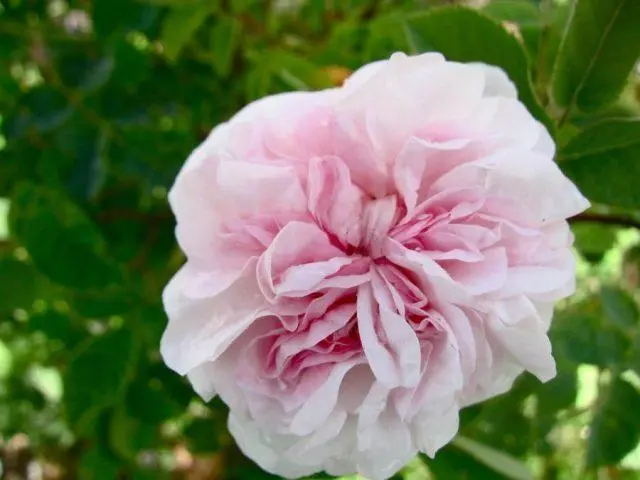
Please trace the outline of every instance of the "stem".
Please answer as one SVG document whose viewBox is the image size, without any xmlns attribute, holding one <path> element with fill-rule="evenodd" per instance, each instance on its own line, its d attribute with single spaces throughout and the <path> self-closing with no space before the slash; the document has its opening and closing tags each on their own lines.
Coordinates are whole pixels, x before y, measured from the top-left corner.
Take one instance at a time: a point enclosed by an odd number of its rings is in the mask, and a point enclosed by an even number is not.
<svg viewBox="0 0 640 480">
<path fill-rule="evenodd" d="M 102 222 L 108 222 L 122 220 L 135 220 L 143 222 L 151 222 L 159 220 L 168 220 L 172 218 L 171 212 L 160 212 L 148 213 L 131 210 L 108 210 L 106 211 L 99 212 L 95 215 L 97 219 Z"/>
<path fill-rule="evenodd" d="M 86 43 L 94 41 L 93 35 L 87 34 L 71 34 L 66 32 L 61 28 L 47 28 L 45 31 L 39 24 L 37 30 L 39 34 L 43 34 L 44 39 L 49 40 L 76 43 Z M 33 30 L 30 31 L 24 24 L 4 19 L 2 23 L 0 23 L 0 33 L 5 35 L 27 39 L 31 38 L 33 34 Z"/>
<path fill-rule="evenodd" d="M 536 78 L 535 85 L 538 96 L 545 107 L 549 104 L 549 95 L 547 90 L 547 86 L 550 75 L 547 66 L 549 42 L 552 18 L 551 17 L 553 5 L 550 0 L 543 0 L 540 5 L 541 17 L 543 26 L 540 34 L 538 55 L 535 61 L 535 74 Z"/>
<path fill-rule="evenodd" d="M 559 129 L 565 124 L 571 113 L 572 108 L 574 104 L 574 103 L 573 99 L 572 101 L 564 110 L 561 117 L 559 119 L 557 124 L 557 128 Z"/>
<path fill-rule="evenodd" d="M 597 223 L 630 227 L 640 229 L 640 221 L 628 217 L 617 215 L 607 215 L 595 213 L 583 213 L 574 217 L 569 220 L 570 223 Z"/>
<path fill-rule="evenodd" d="M 605 40 L 609 34 L 623 6 L 624 2 L 619 3 L 606 25 L 602 37 L 599 41 L 595 51 L 584 73 L 582 78 L 578 83 L 572 95 L 568 104 L 558 122 L 558 129 L 562 126 L 569 117 L 571 111 L 575 106 L 577 102 L 578 96 L 595 65 L 596 61 L 600 54 L 605 42 Z M 574 2 L 572 15 L 568 25 L 571 25 L 571 20 L 575 14 L 578 2 Z M 568 26 L 560 46 L 561 50 L 568 35 L 569 28 Z"/>
</svg>

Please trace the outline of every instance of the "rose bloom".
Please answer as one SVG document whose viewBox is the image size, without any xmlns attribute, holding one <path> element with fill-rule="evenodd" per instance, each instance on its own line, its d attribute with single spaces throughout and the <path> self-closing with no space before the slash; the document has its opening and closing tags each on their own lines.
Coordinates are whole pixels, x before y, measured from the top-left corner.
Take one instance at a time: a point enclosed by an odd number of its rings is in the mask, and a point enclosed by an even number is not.
<svg viewBox="0 0 640 480">
<path fill-rule="evenodd" d="M 187 378 L 205 401 L 217 395 L 230 407 L 228 426 L 242 451 L 267 471 L 293 479 L 322 470 L 334 475 L 358 473 L 373 479 L 389 478 L 421 451 L 431 456 L 457 434 L 460 409 L 506 391 L 525 369 L 545 382 L 556 374 L 548 334 L 554 303 L 575 291 L 573 238 L 566 220 L 589 206 L 585 199 L 554 163 L 554 143 L 546 130 L 517 99 L 516 89 L 501 69 L 485 65 L 449 62 L 441 54 L 430 53 L 412 57 L 399 54 L 359 69 L 341 88 L 274 95 L 255 102 L 215 129 L 187 160 L 168 197 L 177 218 L 177 238 L 188 260 L 164 290 L 164 305 L 170 319 L 160 346 L 166 365 Z"/>
</svg>

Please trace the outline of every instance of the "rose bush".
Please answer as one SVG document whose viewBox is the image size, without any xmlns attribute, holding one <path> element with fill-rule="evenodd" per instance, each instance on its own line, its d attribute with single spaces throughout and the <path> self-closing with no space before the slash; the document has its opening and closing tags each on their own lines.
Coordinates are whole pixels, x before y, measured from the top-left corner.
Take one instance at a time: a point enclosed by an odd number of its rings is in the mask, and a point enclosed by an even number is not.
<svg viewBox="0 0 640 480">
<path fill-rule="evenodd" d="M 554 303 L 574 292 L 573 237 L 565 220 L 588 207 L 588 202 L 554 164 L 554 143 L 546 130 L 518 101 L 516 89 L 502 70 L 488 65 L 452 63 L 437 53 L 409 57 L 401 53 L 359 69 L 341 88 L 274 95 L 252 103 L 213 132 L 185 163 L 168 197 L 177 219 L 176 237 L 188 260 L 166 288 L 163 303 L 170 319 L 160 349 L 167 365 L 190 380 L 196 392 L 206 400 L 218 395 L 230 406 L 229 428 L 243 451 L 267 471 L 292 478 L 322 470 L 335 475 L 357 472 L 372 478 L 389 478 L 419 451 L 432 455 L 457 434 L 459 409 L 507 391 L 516 377 L 526 369 L 545 382 L 556 374 L 548 334 Z"/>
</svg>

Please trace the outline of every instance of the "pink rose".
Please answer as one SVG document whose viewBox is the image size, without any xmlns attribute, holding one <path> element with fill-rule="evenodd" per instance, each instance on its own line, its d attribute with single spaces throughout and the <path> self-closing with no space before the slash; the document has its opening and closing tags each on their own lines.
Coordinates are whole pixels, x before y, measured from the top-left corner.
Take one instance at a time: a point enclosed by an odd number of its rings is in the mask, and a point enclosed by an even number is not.
<svg viewBox="0 0 640 480">
<path fill-rule="evenodd" d="M 324 470 L 335 475 L 357 472 L 373 479 L 389 478 L 420 451 L 432 456 L 456 435 L 460 408 L 507 391 L 516 377 L 526 369 L 545 382 L 556 374 L 548 334 L 554 303 L 574 292 L 572 237 L 566 219 L 584 210 L 589 204 L 553 162 L 554 144 L 549 135 L 517 99 L 516 89 L 501 70 L 486 65 L 451 63 L 433 53 L 412 57 L 399 54 L 361 68 L 340 89 L 274 95 L 250 104 L 228 122 L 217 127 L 186 162 L 169 196 L 177 221 L 177 239 L 189 260 L 166 287 L 163 300 L 170 320 L 162 340 L 161 351 L 167 366 L 187 377 L 205 401 L 219 394 L 230 408 L 229 428 L 243 451 L 266 470 L 289 478 Z"/>
</svg>

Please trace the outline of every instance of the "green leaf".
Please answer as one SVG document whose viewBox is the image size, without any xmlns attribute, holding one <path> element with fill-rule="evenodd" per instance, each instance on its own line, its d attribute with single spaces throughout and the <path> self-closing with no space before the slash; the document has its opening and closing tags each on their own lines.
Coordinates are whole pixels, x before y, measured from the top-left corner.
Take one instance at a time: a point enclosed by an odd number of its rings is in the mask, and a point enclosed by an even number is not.
<svg viewBox="0 0 640 480">
<path fill-rule="evenodd" d="M 266 68 L 272 69 L 275 74 L 291 88 L 302 90 L 311 90 L 327 88 L 331 86 L 328 75 L 317 65 L 296 54 L 284 51 L 271 51 L 264 57 L 263 62 L 266 62 Z"/>
<path fill-rule="evenodd" d="M 143 4 L 135 0 L 92 0 L 93 7 L 92 16 L 94 29 L 98 37 L 108 37 L 120 31 L 139 30 L 143 30 L 149 21 L 149 17 L 153 18 L 155 14 L 154 8 Z"/>
<path fill-rule="evenodd" d="M 616 377 L 608 387 L 606 391 L 601 393 L 598 399 L 598 406 L 589 429 L 589 437 L 587 443 L 587 454 L 586 463 L 588 467 L 596 467 L 617 464 L 628 453 L 634 449 L 640 440 L 640 394 L 636 388 L 621 378 Z"/>
<path fill-rule="evenodd" d="M 507 21 L 517 23 L 521 25 L 529 23 L 539 23 L 540 19 L 540 10 L 539 6 L 528 0 L 492 0 L 481 10 L 486 14 L 500 21 Z"/>
<path fill-rule="evenodd" d="M 587 364 L 605 368 L 620 366 L 625 362 L 626 353 L 630 345 L 629 339 L 616 328 L 603 324 L 599 309 L 594 313 L 576 313 L 560 316 L 554 321 L 551 334 L 555 354 L 560 357 L 576 364 Z"/>
<path fill-rule="evenodd" d="M 572 407 L 574 405 L 578 390 L 578 382 L 576 370 L 573 368 L 565 368 L 563 369 L 559 367 L 557 375 L 553 379 L 538 386 L 536 393 L 538 398 L 538 413 L 545 416 L 553 414 L 560 410 Z"/>
<path fill-rule="evenodd" d="M 38 331 L 46 335 L 49 339 L 61 341 L 68 348 L 72 343 L 72 333 L 71 320 L 68 315 L 52 310 L 47 311 L 31 315 L 29 319 L 29 325 L 32 331 Z"/>
<path fill-rule="evenodd" d="M 176 60 L 182 50 L 199 28 L 213 12 L 214 6 L 206 2 L 177 6 L 172 8 L 164 20 L 162 27 L 161 39 L 166 57 L 172 62 Z"/>
<path fill-rule="evenodd" d="M 540 39 L 543 29 L 543 24 L 540 6 L 528 0 L 493 0 L 486 5 L 481 11 L 498 21 L 516 23 L 518 30 L 528 54 L 531 59 L 535 58 L 538 51 Z"/>
<path fill-rule="evenodd" d="M 124 328 L 118 331 L 106 333 L 102 336 L 91 339 L 77 351 L 68 366 L 64 380 L 64 396 L 63 400 L 67 418 L 74 430 L 83 432 L 92 421 L 107 407 L 113 405 L 120 399 L 136 365 L 137 345 L 132 331 Z"/>
<path fill-rule="evenodd" d="M 8 115 L 3 124 L 3 132 L 7 140 L 18 139 L 25 136 L 29 132 L 33 130 L 43 132 L 51 130 L 59 126 L 67 120 L 72 113 L 72 109 L 63 95 L 56 90 L 45 85 L 41 85 L 30 90 L 19 99 L 19 108 L 12 114 Z"/>
<path fill-rule="evenodd" d="M 142 466 L 138 466 L 136 470 L 129 472 L 129 480 L 172 480 L 172 473 L 164 468 L 162 464 L 159 466 L 152 467 Z"/>
<path fill-rule="evenodd" d="M 160 302 L 153 305 L 149 305 L 139 309 L 137 313 L 139 316 L 139 323 L 141 327 L 139 334 L 142 341 L 154 348 L 160 343 L 162 335 L 166 326 L 166 314 L 161 303 Z"/>
<path fill-rule="evenodd" d="M 150 368 L 147 376 L 159 380 L 162 386 L 162 390 L 167 392 L 171 401 L 182 407 L 182 409 L 186 409 L 196 396 L 192 387 L 186 379 L 178 375 L 166 367 L 165 363 L 157 363 Z M 136 408 L 132 404 L 132 409 Z"/>
<path fill-rule="evenodd" d="M 185 433 L 189 446 L 189 450 L 195 453 L 210 453 L 218 451 L 221 446 L 219 437 L 221 431 L 224 431 L 224 425 L 214 419 L 209 419 L 197 418 L 185 429 Z"/>
<path fill-rule="evenodd" d="M 140 301 L 134 293 L 127 289 L 120 286 L 112 286 L 108 288 L 96 290 L 73 291 L 70 295 L 70 302 L 73 309 L 76 313 L 86 318 L 93 318 L 97 319 L 125 313 L 135 308 L 136 303 Z"/>
<path fill-rule="evenodd" d="M 30 265 L 11 257 L 0 259 L 0 286 L 0 314 L 9 314 L 13 310 L 19 308 L 29 310 L 36 299 L 36 295 L 38 290 L 38 272 Z"/>
<path fill-rule="evenodd" d="M 136 418 L 150 425 L 157 425 L 169 419 L 182 413 L 182 406 L 173 400 L 170 394 L 160 380 L 148 377 L 148 372 L 144 372 L 145 376 L 136 380 L 131 386 L 127 394 L 127 406 L 130 413 Z"/>
<path fill-rule="evenodd" d="M 408 51 L 415 54 L 416 46 L 411 43 L 414 40 L 420 41 L 414 38 L 413 33 L 411 29 L 406 30 L 402 28 L 405 23 L 405 16 L 398 12 L 392 12 L 392 13 L 375 18 L 367 25 L 368 29 L 368 33 L 365 44 L 365 61 L 369 62 L 387 58 L 395 52 L 400 51 Z"/>
<path fill-rule="evenodd" d="M 490 445 L 494 448 L 517 457 L 526 454 L 530 446 L 532 424 L 531 420 L 524 415 L 523 406 L 525 399 L 531 397 L 539 383 L 533 376 L 527 374 L 519 377 L 514 383 L 511 389 L 507 394 L 493 398 L 481 404 L 481 412 L 469 427 L 459 434 L 475 439 L 479 442 Z"/>
<path fill-rule="evenodd" d="M 539 36 L 539 42 L 532 51 L 532 55 L 535 59 L 535 63 L 532 67 L 536 85 L 536 91 L 545 102 L 548 103 L 550 93 L 548 87 L 563 36 L 565 32 L 568 19 L 571 13 L 571 2 L 567 2 L 560 4 L 550 2 L 546 4 L 546 9 L 542 7 L 543 26 Z"/>
<path fill-rule="evenodd" d="M 103 186 L 109 170 L 109 161 L 107 155 L 108 148 L 111 142 L 111 132 L 109 127 L 97 129 L 92 125 L 87 125 L 86 120 L 78 121 L 70 121 L 65 127 L 58 130 L 56 136 L 56 141 L 63 155 L 75 161 L 69 168 L 68 177 L 60 186 L 66 188 L 71 196 L 81 202 L 89 200 L 95 200 Z M 48 157 L 48 164 L 41 160 L 43 172 L 55 171 L 56 167 L 59 167 L 61 155 Z M 55 178 L 55 173 L 50 176 Z"/>
<path fill-rule="evenodd" d="M 369 26 L 356 21 L 346 21 L 338 25 L 333 28 L 322 49 L 323 51 L 317 60 L 324 65 L 339 65 L 348 69 L 356 69 L 360 67 L 362 60 L 359 55 L 354 55 L 354 52 L 361 50 L 364 42 L 367 37 L 367 27 Z"/>
<path fill-rule="evenodd" d="M 464 451 L 479 461 L 507 478 L 515 480 L 533 480 L 532 474 L 524 464 L 511 456 L 468 438 L 462 437 L 458 437 L 451 442 L 457 448 Z"/>
<path fill-rule="evenodd" d="M 188 4 L 198 4 L 202 3 L 202 0 L 137 0 L 143 3 L 154 5 L 171 6 L 180 6 Z M 217 0 L 211 0 L 213 4 Z"/>
<path fill-rule="evenodd" d="M 79 470 L 82 479 L 91 480 L 111 480 L 118 478 L 118 474 L 120 469 L 117 459 L 113 458 L 109 453 L 104 451 L 98 447 L 93 447 L 83 453 L 79 461 Z"/>
<path fill-rule="evenodd" d="M 236 13 L 241 13 L 246 11 L 252 8 L 252 7 L 259 6 L 261 0 L 230 0 L 231 10 Z"/>
<path fill-rule="evenodd" d="M 640 146 L 640 120 L 626 119 L 613 119 L 600 122 L 585 129 L 572 139 L 567 145 L 563 147 L 560 153 L 560 159 L 563 161 L 578 159 L 588 156 L 600 154 L 604 155 L 615 150 L 622 150 L 638 146 Z M 603 157 L 602 162 L 607 160 Z"/>
<path fill-rule="evenodd" d="M 597 223 L 589 223 L 585 222 L 572 225 L 572 231 L 575 237 L 575 245 L 579 252 L 589 261 L 595 263 L 599 262 L 603 258 L 604 254 L 612 248 L 616 244 L 618 228 L 614 226 Z"/>
<path fill-rule="evenodd" d="M 0 379 L 3 380 L 7 379 L 11 375 L 13 367 L 13 355 L 11 350 L 5 343 L 0 340 Z"/>
<path fill-rule="evenodd" d="M 0 197 L 0 241 L 6 241 L 9 236 L 8 219 L 8 215 L 10 202 L 5 198 Z"/>
<path fill-rule="evenodd" d="M 553 94 L 558 106 L 570 108 L 574 104 L 584 110 L 594 110 L 615 100 L 622 90 L 633 67 L 640 54 L 640 3 L 636 0 L 580 0 L 576 2 L 569 26 L 561 44 L 554 72 L 553 85 Z"/>
<path fill-rule="evenodd" d="M 124 39 L 121 39 L 113 45 L 114 69 L 112 75 L 112 80 L 118 84 L 126 88 L 134 88 L 142 82 L 148 73 L 150 65 L 150 52 L 137 48 L 130 42 Z"/>
<path fill-rule="evenodd" d="M 640 376 L 640 330 L 636 330 L 632 337 L 632 342 L 633 346 L 629 360 L 628 367 L 632 369 L 636 374 Z"/>
<path fill-rule="evenodd" d="M 459 415 L 460 431 L 464 431 L 466 427 L 473 424 L 480 416 L 482 412 L 482 406 L 478 404 L 465 407 L 460 411 Z"/>
<path fill-rule="evenodd" d="M 77 51 L 68 53 L 59 60 L 57 68 L 60 78 L 63 83 L 67 88 L 87 92 L 92 92 L 103 86 L 109 79 L 114 67 L 114 63 L 113 58 L 109 56 L 94 58 L 94 55 L 88 55 L 84 52 Z"/>
<path fill-rule="evenodd" d="M 271 86 L 273 79 L 273 72 L 265 65 L 258 63 L 247 75 L 245 83 L 245 97 L 250 101 L 255 100 L 267 94 Z"/>
<path fill-rule="evenodd" d="M 439 51 L 449 60 L 463 62 L 482 62 L 500 67 L 505 71 L 517 87 L 520 100 L 526 105 L 530 112 L 551 130 L 554 129 L 551 121 L 536 99 L 530 83 L 527 57 L 518 40 L 492 19 L 474 10 L 456 7 L 432 10 L 409 16 L 406 20 L 406 32 L 414 42 L 419 41 L 419 51 L 424 51 L 427 46 L 432 50 Z"/>
<path fill-rule="evenodd" d="M 220 17 L 217 21 L 212 31 L 211 45 L 211 49 L 213 56 L 213 64 L 218 74 L 224 77 L 228 76 L 231 71 L 232 64 L 234 56 L 237 50 L 241 39 L 242 25 L 239 20 L 234 17 Z"/>
<path fill-rule="evenodd" d="M 610 323 L 626 330 L 627 329 L 635 327 L 640 319 L 640 313 L 637 305 L 633 297 L 618 287 L 610 286 L 604 286 L 601 290 L 601 299 L 604 312 Z"/>
<path fill-rule="evenodd" d="M 640 285 L 640 245 L 637 244 L 632 246 L 627 250 L 624 253 L 621 264 L 623 281 L 626 286 L 631 289 L 637 289 Z"/>
<path fill-rule="evenodd" d="M 120 407 L 115 409 L 110 418 L 108 431 L 109 433 L 109 445 L 114 452 L 123 458 L 131 461 L 135 461 L 140 451 L 152 448 L 155 444 L 157 435 L 156 426 L 140 422 L 138 418 L 132 415 L 124 408 Z"/>
<path fill-rule="evenodd" d="M 507 478 L 491 469 L 471 456 L 467 453 L 455 447 L 450 444 L 438 451 L 434 459 L 429 458 L 425 455 L 421 455 L 422 459 L 426 464 L 432 477 L 438 480 L 468 479 L 479 480 L 499 480 Z"/>
<path fill-rule="evenodd" d="M 118 268 L 106 255 L 106 244 L 95 226 L 77 206 L 61 193 L 28 183 L 24 183 L 16 187 L 11 204 L 9 219 L 10 227 L 14 236 L 28 251 L 36 267 L 53 281 L 66 286 L 82 289 L 91 288 L 101 288 L 122 281 L 122 275 Z"/>
<path fill-rule="evenodd" d="M 589 127 L 573 138 L 561 151 L 559 157 L 559 165 L 565 173 L 591 201 L 617 207 L 635 209 L 640 208 L 640 191 L 637 187 L 636 178 L 640 177 L 640 120 L 610 120 Z"/>
</svg>

